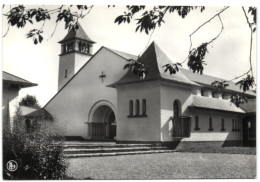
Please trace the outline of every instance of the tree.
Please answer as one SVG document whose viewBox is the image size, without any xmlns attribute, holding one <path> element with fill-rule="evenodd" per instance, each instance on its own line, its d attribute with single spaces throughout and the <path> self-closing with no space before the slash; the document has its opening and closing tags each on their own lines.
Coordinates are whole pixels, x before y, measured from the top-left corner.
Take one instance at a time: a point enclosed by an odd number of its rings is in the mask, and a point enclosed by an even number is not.
<svg viewBox="0 0 260 182">
<path fill-rule="evenodd" d="M 64 21 L 65 23 L 65 29 L 74 30 L 78 29 L 78 20 L 85 18 L 90 13 L 94 6 L 79 5 L 73 6 L 66 6 L 62 5 L 54 9 L 43 9 L 42 7 L 31 9 L 29 9 L 22 5 L 12 7 L 4 14 L 8 21 L 9 26 L 16 26 L 20 29 L 29 23 L 43 23 L 40 29 L 33 29 L 27 34 L 27 38 L 32 38 L 35 45 L 36 44 L 41 43 L 44 38 L 43 34 L 45 22 L 51 20 L 51 18 L 55 18 L 56 22 L 53 33 L 50 37 L 52 37 L 59 22 Z M 170 73 L 168 74 L 174 74 L 179 71 L 179 67 L 186 62 L 190 70 L 203 74 L 204 67 L 206 63 L 204 59 L 206 54 L 208 54 L 208 46 L 218 39 L 223 31 L 224 26 L 220 15 L 231 7 L 227 6 L 222 9 L 210 18 L 189 35 L 190 39 L 190 46 L 187 57 L 184 61 L 177 62 L 164 65 L 165 71 Z M 122 23 L 129 23 L 132 21 L 136 21 L 136 31 L 144 32 L 151 36 L 156 28 L 161 27 L 162 24 L 165 23 L 164 19 L 166 14 L 176 14 L 182 18 L 186 18 L 191 11 L 199 10 L 202 14 L 206 8 L 203 6 L 155 6 L 151 9 L 145 6 L 126 6 L 126 10 L 123 15 L 120 15 L 114 19 L 119 26 Z M 241 11 L 243 11 L 245 16 L 245 22 L 249 25 L 251 39 L 249 53 L 249 59 L 250 69 L 246 72 L 235 78 L 227 81 L 216 81 L 212 83 L 218 93 L 229 86 L 228 82 L 238 80 L 237 83 L 243 91 L 243 94 L 232 96 L 237 99 L 231 99 L 238 107 L 240 103 L 246 102 L 246 98 L 244 93 L 255 86 L 255 82 L 253 74 L 251 55 L 252 53 L 252 45 L 253 35 L 256 29 L 256 7 L 249 7 L 247 11 L 244 7 L 241 7 Z M 198 32 L 199 30 L 213 19 L 218 19 L 222 26 L 218 35 L 212 39 L 206 42 L 202 42 L 200 46 L 196 47 L 193 47 L 192 40 L 192 36 Z M 132 70 L 141 80 L 147 72 L 145 65 L 140 63 L 136 60 L 130 60 L 128 64 L 123 68 Z M 7 31 L 4 36 L 9 32 Z"/>
<path fill-rule="evenodd" d="M 25 106 L 32 107 L 37 109 L 41 108 L 41 107 L 38 102 L 38 101 L 35 96 L 32 96 L 27 94 L 25 97 L 23 97 L 19 103 L 20 106 Z"/>
<path fill-rule="evenodd" d="M 5 127 L 3 131 L 3 178 L 7 180 L 7 179 L 16 180 L 25 180 L 32 179 L 30 180 L 43 179 L 64 179 L 65 177 L 68 164 L 64 155 L 63 147 L 64 141 L 63 133 L 59 127 L 52 122 L 43 122 L 40 130 L 35 130 L 30 133 L 26 132 L 26 129 L 24 125 L 24 120 L 18 107 L 16 111 L 15 115 L 13 119 L 14 123 L 13 126 L 12 133 L 10 127 Z M 15 161 L 18 165 L 17 170 L 8 170 L 6 166 L 10 160 Z"/>
</svg>

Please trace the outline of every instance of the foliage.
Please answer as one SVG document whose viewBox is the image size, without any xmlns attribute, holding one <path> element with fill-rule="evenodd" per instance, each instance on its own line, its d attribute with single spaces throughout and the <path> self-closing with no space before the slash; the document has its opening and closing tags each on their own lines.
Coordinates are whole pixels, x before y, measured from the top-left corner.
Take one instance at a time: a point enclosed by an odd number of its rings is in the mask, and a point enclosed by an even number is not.
<svg viewBox="0 0 260 182">
<path fill-rule="evenodd" d="M 243 94 L 234 94 L 236 95 L 232 95 L 231 98 L 230 102 L 233 103 L 238 107 L 239 107 L 239 105 L 247 102 L 247 97 Z"/>
<path fill-rule="evenodd" d="M 39 103 L 35 96 L 29 95 L 28 94 L 24 97 L 23 97 L 19 103 L 20 106 L 25 106 L 32 107 L 38 109 L 42 106 L 39 105 Z"/>
<path fill-rule="evenodd" d="M 43 29 L 45 21 L 50 20 L 52 16 L 56 14 L 56 24 L 52 37 L 56 29 L 57 24 L 63 20 L 65 23 L 65 29 L 74 30 L 78 29 L 78 20 L 84 18 L 91 10 L 94 6 L 78 5 L 74 5 L 66 6 L 62 5 L 55 9 L 46 10 L 48 9 L 38 8 L 28 9 L 21 5 L 17 5 L 4 14 L 7 17 L 9 26 L 16 26 L 19 28 L 23 28 L 27 22 L 34 23 L 34 21 L 39 22 L 43 22 L 42 29 L 33 29 L 27 34 L 27 38 L 32 38 L 35 45 L 36 44 L 40 43 L 44 40 L 43 33 Z M 136 22 L 136 31 L 144 32 L 148 34 L 156 28 L 161 26 L 164 21 L 165 14 L 176 14 L 183 19 L 189 15 L 191 11 L 198 9 L 202 12 L 205 10 L 205 6 L 155 6 L 149 9 L 147 6 L 127 5 L 124 14 L 116 17 L 114 23 L 120 24 L 123 23 L 129 23 L 134 19 Z M 190 36 L 191 45 L 190 46 L 190 51 L 188 57 L 188 66 L 195 74 L 195 72 L 203 74 L 204 67 L 205 63 L 204 59 L 207 52 L 207 45 L 215 41 L 223 31 L 224 27 L 220 14 L 230 7 L 225 7 L 208 20 L 198 27 Z M 220 20 L 222 27 L 220 33 L 210 41 L 202 44 L 198 47 L 191 50 L 192 46 L 191 36 L 207 23 L 216 17 Z M 245 12 L 244 7 L 242 7 L 249 26 L 251 30 L 251 39 L 249 60 L 251 65 L 250 69 L 252 73 L 251 57 L 252 39 L 252 35 L 256 30 L 256 23 L 257 11 L 256 7 L 249 7 L 247 13 Z M 144 65 L 136 61 L 130 60 L 130 63 L 125 66 L 125 69 L 128 68 L 135 73 L 138 77 L 143 79 L 147 73 L 147 69 L 144 69 Z M 243 90 L 244 92 L 254 85 L 253 72 L 250 78 L 243 79 L 237 82 Z M 182 64 L 182 63 L 168 64 L 164 65 L 166 73 L 168 70 L 170 74 L 175 74 L 178 70 L 178 64 Z M 219 82 L 211 83 L 220 91 L 226 84 Z M 248 19 L 249 14 L 252 18 L 252 21 Z"/>
<path fill-rule="evenodd" d="M 28 134 L 23 124 L 23 119 L 20 113 L 20 109 L 17 109 L 14 119 L 14 123 L 11 134 L 10 128 L 6 127 L 3 134 L 3 175 L 4 179 L 20 180 L 31 179 L 64 179 L 67 167 L 67 163 L 64 156 L 63 149 L 63 141 L 62 132 L 56 127 L 51 123 L 43 123 L 40 130 L 35 130 Z M 9 160 L 15 160 L 18 164 L 18 169 L 13 172 L 7 171 L 6 165 Z"/>
<path fill-rule="evenodd" d="M 249 14 L 250 12 L 253 18 L 253 23 L 251 24 L 255 26 L 253 29 L 253 33 L 254 32 L 256 31 L 256 23 L 257 19 L 256 21 L 257 15 L 257 11 L 256 7 L 249 7 L 248 12 Z"/>
<path fill-rule="evenodd" d="M 198 47 L 197 48 L 192 50 L 189 55 L 188 66 L 188 67 L 194 72 L 192 73 L 197 72 L 201 74 L 202 74 L 204 69 L 203 64 L 206 65 L 205 61 L 202 60 L 204 59 L 206 54 L 208 51 L 207 52 L 207 47 L 208 43 L 204 43 L 202 44 Z"/>
<path fill-rule="evenodd" d="M 211 87 L 212 85 L 215 89 L 215 92 L 218 93 L 220 93 L 228 86 L 230 85 L 226 82 L 228 81 L 220 80 L 222 81 L 213 81 L 215 82 L 211 83 Z"/>
<path fill-rule="evenodd" d="M 166 67 L 165 68 L 164 72 L 170 71 L 169 72 L 171 75 L 173 74 L 176 74 L 179 70 L 179 66 L 182 67 L 182 64 L 181 63 L 177 63 L 173 64 L 167 64 L 162 67 Z"/>
<path fill-rule="evenodd" d="M 77 22 L 78 18 L 78 17 L 72 14 L 70 10 L 71 9 L 64 9 L 63 11 L 58 14 L 56 22 L 61 21 L 63 19 L 65 22 L 65 29 L 69 28 L 67 29 L 71 30 L 77 30 L 78 28 Z"/>
<path fill-rule="evenodd" d="M 250 88 L 251 86 L 253 89 L 254 83 L 254 77 L 249 75 L 248 74 L 246 78 L 244 78 L 236 83 L 236 85 L 240 85 L 240 89 L 242 88 L 244 92 L 248 91 Z"/>
<path fill-rule="evenodd" d="M 38 42 L 41 43 L 43 39 L 42 35 L 40 34 L 44 32 L 42 31 L 37 29 L 34 29 L 30 30 L 31 31 L 27 34 L 27 38 L 33 38 L 33 40 L 34 44 L 38 44 Z"/>
<path fill-rule="evenodd" d="M 148 72 L 148 71 L 149 70 L 145 69 L 144 64 L 138 61 L 132 59 L 128 61 L 130 62 L 128 63 L 124 66 L 124 69 L 128 69 L 133 72 L 133 73 L 139 77 L 139 79 L 144 79 Z"/>
<path fill-rule="evenodd" d="M 120 15 L 115 19 L 115 23 L 121 24 L 122 22 L 125 23 L 130 23 L 135 14 L 140 13 L 138 12 L 142 13 L 140 17 L 134 20 L 138 20 L 137 21 L 136 33 L 139 29 L 141 33 L 144 30 L 147 35 L 150 31 L 156 28 L 156 26 L 160 27 L 162 23 L 164 23 L 163 19 L 165 14 L 168 13 L 172 13 L 177 12 L 177 13 L 180 17 L 184 18 L 188 15 L 190 11 L 199 8 L 202 13 L 205 9 L 204 5 L 200 7 L 196 6 L 154 6 L 154 8 L 150 10 L 147 10 L 145 6 L 138 6 L 134 5 L 136 6 L 128 6 L 126 7 L 128 11 L 129 12 L 124 12 L 124 15 Z"/>
</svg>

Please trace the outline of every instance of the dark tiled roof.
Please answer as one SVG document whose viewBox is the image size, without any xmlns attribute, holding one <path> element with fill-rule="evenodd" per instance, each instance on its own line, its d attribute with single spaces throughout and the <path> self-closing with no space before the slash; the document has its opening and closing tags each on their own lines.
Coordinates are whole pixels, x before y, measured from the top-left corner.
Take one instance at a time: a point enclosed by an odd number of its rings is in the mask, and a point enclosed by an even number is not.
<svg viewBox="0 0 260 182">
<path fill-rule="evenodd" d="M 63 40 L 62 40 L 58 43 L 62 43 L 66 41 L 71 40 L 78 39 L 85 40 L 91 43 L 95 43 L 94 41 L 89 38 L 89 37 L 85 32 L 80 24 L 78 23 L 79 28 L 76 30 L 70 30 Z"/>
<path fill-rule="evenodd" d="M 3 70 L 3 75 L 2 73 L 3 78 L 2 78 L 4 83 L 10 83 L 22 86 L 22 87 L 26 87 L 37 86 L 37 84 L 33 83 L 21 78 L 11 74 L 4 71 Z"/>
<path fill-rule="evenodd" d="M 240 104 L 240 107 L 245 111 L 247 112 L 245 113 L 256 113 L 256 99 L 248 99 L 248 102 L 243 104 Z"/>
<path fill-rule="evenodd" d="M 146 69 L 149 71 L 143 80 L 137 79 L 139 78 L 135 75 L 130 71 L 129 71 L 118 81 L 110 85 L 112 86 L 129 83 L 146 81 L 151 80 L 159 79 L 163 79 L 172 81 L 186 84 L 195 86 L 199 86 L 199 85 L 190 80 L 180 71 L 177 73 L 173 75 L 169 75 L 169 74 L 164 72 L 165 69 L 162 67 L 166 64 L 171 62 L 169 58 L 167 56 L 156 44 L 156 43 L 152 42 L 150 45 L 137 61 L 139 61 L 144 64 Z"/>
<path fill-rule="evenodd" d="M 194 73 L 191 71 L 186 69 L 180 68 L 180 69 L 185 76 L 191 80 L 201 85 L 210 86 L 211 88 L 211 83 L 215 81 L 220 81 L 225 79 L 223 79 L 219 78 L 204 74 Z M 233 91 L 242 93 L 243 92 L 237 84 L 236 86 L 234 82 L 228 82 L 229 86 L 225 89 L 228 91 Z M 249 90 L 246 94 L 254 96 L 256 96 L 255 92 L 252 91 L 254 90 Z"/>
<path fill-rule="evenodd" d="M 240 108 L 237 107 L 232 103 L 228 100 L 224 100 L 215 98 L 211 98 L 207 97 L 193 95 L 193 101 L 191 105 L 188 107 L 193 107 L 206 109 L 210 109 L 223 111 L 234 112 L 241 113 L 245 113 L 245 111 Z"/>
</svg>

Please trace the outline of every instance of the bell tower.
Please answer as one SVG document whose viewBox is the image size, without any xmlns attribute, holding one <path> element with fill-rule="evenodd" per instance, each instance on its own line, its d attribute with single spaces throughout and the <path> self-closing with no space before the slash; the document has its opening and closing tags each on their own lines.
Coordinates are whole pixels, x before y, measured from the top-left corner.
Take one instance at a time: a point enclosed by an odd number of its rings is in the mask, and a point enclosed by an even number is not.
<svg viewBox="0 0 260 182">
<path fill-rule="evenodd" d="M 61 45 L 61 52 L 59 60 L 59 64 L 58 83 L 58 90 L 60 90 L 75 73 L 90 59 L 93 54 L 93 45 L 95 42 L 90 39 L 83 29 L 79 23 L 78 25 L 78 29 L 76 30 L 70 30 L 66 36 L 65 35 L 64 39 L 59 42 Z"/>
</svg>

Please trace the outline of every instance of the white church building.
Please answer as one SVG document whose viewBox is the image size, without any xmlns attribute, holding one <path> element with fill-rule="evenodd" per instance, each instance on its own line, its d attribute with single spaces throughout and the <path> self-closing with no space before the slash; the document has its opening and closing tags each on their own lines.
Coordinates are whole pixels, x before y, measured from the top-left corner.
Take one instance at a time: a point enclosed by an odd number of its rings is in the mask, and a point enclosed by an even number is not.
<svg viewBox="0 0 260 182">
<path fill-rule="evenodd" d="M 90 39 L 80 25 L 78 31 L 70 31 L 63 40 L 60 41 L 61 47 L 61 54 L 59 55 L 58 86 L 58 92 L 44 107 L 55 119 L 56 122 L 61 122 L 65 129 L 66 136 L 77 137 L 81 137 L 88 140 L 114 140 L 118 142 L 172 142 L 176 141 L 197 142 L 227 142 L 242 142 L 250 138 L 244 134 L 249 130 L 249 122 L 255 123 L 255 109 L 253 119 L 244 121 L 247 111 L 234 105 L 230 101 L 230 96 L 235 93 L 241 93 L 240 88 L 231 82 L 223 94 L 215 93 L 211 83 L 216 80 L 222 80 L 222 79 L 203 74 L 192 73 L 191 71 L 184 69 L 173 75 L 164 72 L 164 65 L 171 62 L 167 56 L 158 46 L 155 42 L 151 43 L 140 57 L 108 48 L 102 46 L 93 56 L 92 51 L 95 42 Z M 145 78 L 141 80 L 129 70 L 123 68 L 129 59 L 140 60 L 149 71 Z M 257 98 L 255 92 L 251 91 L 246 93 L 249 100 Z"/>
</svg>

